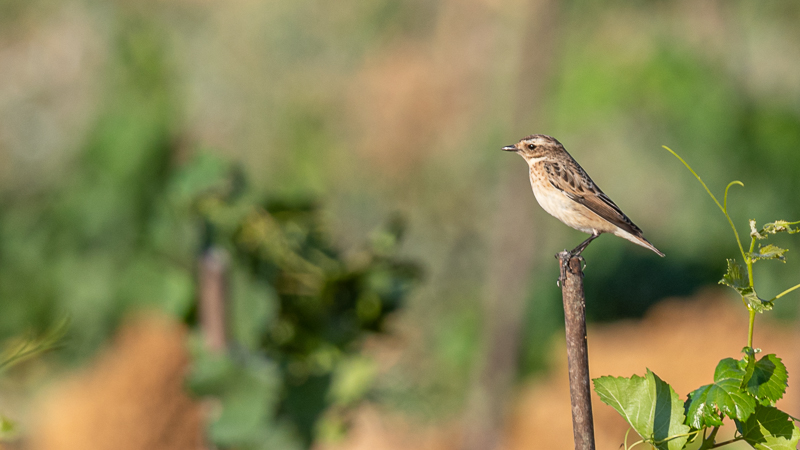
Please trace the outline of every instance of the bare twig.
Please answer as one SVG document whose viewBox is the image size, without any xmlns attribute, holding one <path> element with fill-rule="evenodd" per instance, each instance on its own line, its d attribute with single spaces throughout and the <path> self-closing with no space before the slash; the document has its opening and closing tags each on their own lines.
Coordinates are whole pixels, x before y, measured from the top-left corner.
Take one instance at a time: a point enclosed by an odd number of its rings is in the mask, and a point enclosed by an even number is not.
<svg viewBox="0 0 800 450">
<path fill-rule="evenodd" d="M 595 450 L 591 396 L 585 316 L 585 298 L 583 284 L 582 259 L 578 257 L 573 257 L 566 250 L 557 254 L 561 269 L 559 280 L 562 291 L 565 318 L 571 403 L 572 409 L 574 442 L 576 450 Z"/>
</svg>

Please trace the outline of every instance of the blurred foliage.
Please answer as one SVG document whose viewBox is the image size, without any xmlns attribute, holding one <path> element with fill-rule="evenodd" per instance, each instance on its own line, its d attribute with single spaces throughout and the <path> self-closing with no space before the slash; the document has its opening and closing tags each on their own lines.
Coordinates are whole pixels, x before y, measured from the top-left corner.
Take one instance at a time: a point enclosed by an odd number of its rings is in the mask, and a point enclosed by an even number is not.
<svg viewBox="0 0 800 450">
<path fill-rule="evenodd" d="M 109 335 L 127 309 L 149 306 L 163 307 L 180 316 L 187 314 L 194 296 L 193 267 L 197 233 L 190 215 L 175 208 L 170 180 L 174 170 L 179 141 L 171 127 L 175 119 L 169 79 L 171 75 L 163 54 L 163 35 L 140 19 L 131 18 L 118 23 L 117 56 L 108 77 L 107 96 L 97 120 L 86 139 L 85 146 L 60 184 L 51 189 L 39 189 L 28 192 L 8 191 L 0 193 L 0 292 L 4 313 L 0 318 L 0 337 L 16 335 L 21 327 L 33 326 L 42 331 L 65 313 L 74 319 L 65 356 L 87 356 Z"/>
<path fill-rule="evenodd" d="M 40 335 L 26 335 L 14 338 L 5 343 L 0 354 L 0 377 L 6 374 L 7 370 L 20 363 L 64 345 L 63 339 L 68 329 L 70 322 L 68 318 L 64 318 L 54 324 L 52 328 Z M 19 431 L 15 422 L 0 414 L 0 441 L 16 439 Z"/>
<path fill-rule="evenodd" d="M 237 347 L 227 356 L 197 354 L 199 391 L 218 392 L 223 405 L 234 405 L 247 391 L 222 391 L 229 385 L 251 386 L 255 403 L 222 408 L 214 433 L 233 443 L 235 417 L 255 407 L 251 432 L 271 418 L 301 418 L 286 405 L 300 389 L 331 393 L 326 405 L 361 397 L 375 368 L 352 354 L 350 346 L 368 330 L 378 330 L 404 289 L 393 276 L 410 276 L 392 265 L 393 232 L 381 231 L 369 248 L 344 257 L 331 242 L 330 232 L 350 250 L 391 211 L 402 210 L 411 224 L 402 252 L 425 262 L 429 280 L 411 299 L 402 319 L 412 328 L 407 357 L 378 380 L 380 399 L 435 419 L 458 411 L 466 397 L 485 322 L 481 307 L 497 182 L 504 168 L 497 147 L 534 131 L 556 136 L 669 258 L 658 260 L 615 238 L 601 238 L 587 250 L 587 312 L 593 321 L 637 317 L 666 295 L 684 295 L 715 281 L 724 269 L 725 229 L 705 210 L 703 195 L 673 182 L 679 176 L 659 147 L 664 144 L 683 149 L 712 184 L 738 172 L 749 190 L 733 194 L 745 208 L 736 219 L 800 215 L 800 205 L 791 194 L 800 188 L 800 118 L 796 75 L 800 3 L 618 1 L 600 4 L 578 0 L 556 3 L 546 34 L 554 41 L 551 52 L 532 55 L 528 2 L 377 1 L 203 2 L 8 0 L 0 3 L 0 227 L 0 338 L 16 337 L 31 326 L 42 332 L 66 314 L 73 318 L 68 347 L 58 353 L 62 361 L 78 365 L 109 337 L 126 311 L 151 306 L 194 321 L 196 256 L 214 246 L 226 248 L 231 256 L 232 337 Z M 563 324 L 552 254 L 584 238 L 538 210 L 530 220 L 541 243 L 530 278 L 520 377 L 547 368 L 546 343 Z M 771 292 L 798 267 L 793 261 L 757 276 Z M 551 71 L 541 81 L 519 71 L 532 56 Z M 543 84 L 543 96 L 536 105 L 517 105 L 521 93 Z M 300 433 L 307 437 L 320 405 L 310 405 Z M 513 125 L 518 110 L 530 111 L 537 121 Z M 781 302 L 779 318 L 792 318 L 796 302 Z M 335 406 L 322 433 L 336 435 Z M 240 173 L 210 154 L 222 154 L 239 163 Z M 295 439 L 288 422 L 283 422 L 285 440 Z M 64 70 L 51 70 L 43 61 L 59 61 Z M 73 125 L 61 116 L 88 116 Z M 281 201 L 266 199 L 264 192 L 279 193 Z M 36 140 L 47 132 L 57 138 Z"/>
<path fill-rule="evenodd" d="M 10 340 L 0 354 L 0 375 L 11 367 L 28 359 L 57 348 L 64 345 L 63 339 L 69 327 L 70 321 L 68 318 L 64 318 L 43 334 L 38 336 L 23 336 Z"/>
<path fill-rule="evenodd" d="M 4 313 L 0 317 L 0 336 L 11 337 L 28 325 L 44 331 L 66 313 L 75 319 L 69 331 L 71 344 L 60 353 L 62 360 L 74 364 L 89 356 L 109 337 L 122 317 L 132 309 L 157 308 L 195 324 L 195 267 L 198 254 L 212 247 L 226 248 L 231 256 L 231 355 L 214 355 L 195 345 L 196 366 L 190 381 L 198 393 L 218 397 L 220 413 L 210 428 L 211 439 L 223 449 L 292 448 L 310 445 L 323 412 L 336 405 L 325 421 L 345 427 L 346 410 L 367 394 L 375 368 L 355 354 L 367 333 L 384 331 L 387 315 L 398 309 L 422 273 L 417 265 L 394 257 L 405 228 L 399 215 L 373 234 L 368 246 L 346 257 L 335 247 L 318 204 L 309 201 L 261 200 L 245 182 L 243 171 L 206 151 L 192 158 L 178 131 L 177 99 L 164 31 L 141 14 L 128 11 L 117 16 L 114 56 L 106 80 L 108 94 L 82 149 L 62 183 L 54 189 L 0 193 L 0 297 Z"/>
<path fill-rule="evenodd" d="M 404 232 L 404 222 L 398 217 L 392 218 L 385 227 L 375 232 L 366 248 L 352 252 L 347 257 L 334 246 L 319 207 L 312 202 L 259 201 L 251 195 L 243 183 L 241 172 L 233 168 L 217 173 L 224 176 L 215 179 L 211 173 L 222 164 L 207 157 L 185 167 L 178 176 L 184 193 L 199 192 L 195 207 L 205 223 L 206 247 L 225 248 L 231 256 L 232 278 L 230 333 L 234 340 L 230 356 L 212 355 L 198 349 L 198 364 L 189 382 L 198 393 L 221 398 L 221 414 L 211 428 L 212 440 L 224 448 L 260 449 L 275 448 L 272 438 L 298 433 L 305 446 L 310 445 L 320 426 L 327 427 L 330 435 L 331 421 L 339 421 L 343 427 L 347 407 L 352 406 L 368 392 L 374 370 L 369 362 L 356 355 L 366 333 L 383 331 L 388 314 L 398 309 L 421 276 L 421 270 L 416 264 L 397 258 L 395 254 Z M 326 416 L 327 425 L 318 421 L 330 406 L 337 407 Z M 273 421 L 281 426 L 275 435 Z"/>
</svg>

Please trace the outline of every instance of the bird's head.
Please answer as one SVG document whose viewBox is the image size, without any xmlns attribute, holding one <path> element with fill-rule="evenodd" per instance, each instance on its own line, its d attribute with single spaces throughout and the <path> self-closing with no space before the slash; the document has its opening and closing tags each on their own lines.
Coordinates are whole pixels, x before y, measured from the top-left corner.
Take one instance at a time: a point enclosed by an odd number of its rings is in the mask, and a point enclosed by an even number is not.
<svg viewBox="0 0 800 450">
<path fill-rule="evenodd" d="M 540 161 L 546 158 L 550 155 L 563 149 L 562 144 L 554 138 L 546 135 L 537 134 L 525 137 L 516 144 L 503 147 L 502 150 L 509 151 L 517 153 L 530 163 L 533 161 Z"/>
</svg>

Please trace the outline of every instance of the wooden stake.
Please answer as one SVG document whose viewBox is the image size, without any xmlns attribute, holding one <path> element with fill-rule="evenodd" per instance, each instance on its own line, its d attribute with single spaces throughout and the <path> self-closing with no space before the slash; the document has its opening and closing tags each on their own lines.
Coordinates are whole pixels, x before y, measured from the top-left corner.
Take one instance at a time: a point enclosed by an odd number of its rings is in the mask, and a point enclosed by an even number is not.
<svg viewBox="0 0 800 450">
<path fill-rule="evenodd" d="M 568 251 L 562 251 L 556 255 L 560 264 L 560 272 L 559 283 L 562 290 L 563 303 L 565 315 L 566 336 L 574 441 L 576 450 L 595 450 L 593 419 L 591 404 L 591 395 L 585 315 L 585 299 L 583 283 L 582 257 L 572 257 Z"/>
</svg>

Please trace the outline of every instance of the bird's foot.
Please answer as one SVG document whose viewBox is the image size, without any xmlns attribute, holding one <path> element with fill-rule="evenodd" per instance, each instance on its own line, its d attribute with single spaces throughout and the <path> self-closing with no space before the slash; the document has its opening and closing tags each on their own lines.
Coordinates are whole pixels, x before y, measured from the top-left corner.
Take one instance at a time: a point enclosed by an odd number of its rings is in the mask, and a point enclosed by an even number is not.
<svg viewBox="0 0 800 450">
<path fill-rule="evenodd" d="M 572 251 L 574 252 L 568 252 L 569 254 L 569 258 L 564 259 L 563 264 L 565 269 L 569 270 L 569 263 L 573 258 L 578 259 L 581 263 L 581 270 L 585 269 L 587 265 L 585 258 L 582 256 L 580 251 L 576 252 Z"/>
<path fill-rule="evenodd" d="M 565 249 L 564 250 L 556 254 L 555 257 L 557 259 L 561 262 L 563 267 L 567 269 L 570 259 L 574 257 L 575 255 L 573 254 L 574 250 L 573 251 L 569 251 Z"/>
</svg>

